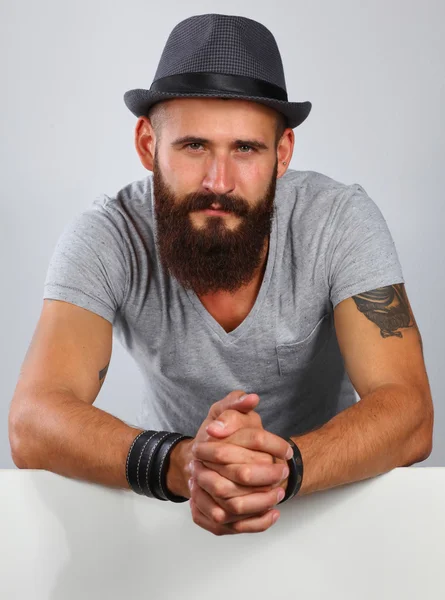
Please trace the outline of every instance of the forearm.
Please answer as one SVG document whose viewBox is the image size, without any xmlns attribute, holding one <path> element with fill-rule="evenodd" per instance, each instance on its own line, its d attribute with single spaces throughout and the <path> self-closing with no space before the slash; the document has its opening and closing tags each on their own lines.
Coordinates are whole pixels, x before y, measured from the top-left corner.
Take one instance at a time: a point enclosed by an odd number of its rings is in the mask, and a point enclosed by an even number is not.
<svg viewBox="0 0 445 600">
<path fill-rule="evenodd" d="M 401 386 L 386 385 L 365 396 L 357 403 L 341 412 L 318 429 L 292 438 L 301 451 L 304 468 L 302 485 L 298 495 L 303 495 L 376 476 L 401 466 L 407 466 L 425 459 L 428 456 L 432 424 L 426 418 L 422 400 L 416 391 Z M 411 409 L 418 405 L 418 411 Z"/>
<path fill-rule="evenodd" d="M 14 461 L 19 468 L 42 469 L 73 478 L 77 478 L 117 488 L 129 488 L 125 474 L 126 459 L 133 440 L 143 430 L 131 427 L 112 415 L 92 405 L 85 403 L 69 393 L 59 392 L 51 392 L 27 401 L 28 409 L 20 409 L 20 415 L 13 419 L 14 427 L 10 426 L 10 441 Z"/>
</svg>

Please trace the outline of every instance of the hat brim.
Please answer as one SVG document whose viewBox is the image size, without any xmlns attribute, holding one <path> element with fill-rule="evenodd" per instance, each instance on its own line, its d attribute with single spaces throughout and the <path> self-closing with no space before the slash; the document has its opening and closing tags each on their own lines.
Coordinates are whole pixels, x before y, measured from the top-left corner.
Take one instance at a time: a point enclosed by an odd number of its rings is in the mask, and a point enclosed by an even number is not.
<svg viewBox="0 0 445 600">
<path fill-rule="evenodd" d="M 137 117 L 143 116 L 147 116 L 149 110 L 155 103 L 172 98 L 187 97 L 210 97 L 240 99 L 257 102 L 275 109 L 286 116 L 288 123 L 288 127 L 294 128 L 300 125 L 308 116 L 312 107 L 312 103 L 308 101 L 302 102 L 289 102 L 261 97 L 219 93 L 186 93 L 154 92 L 143 89 L 134 89 L 127 91 L 124 95 L 124 101 L 128 109 Z"/>
</svg>

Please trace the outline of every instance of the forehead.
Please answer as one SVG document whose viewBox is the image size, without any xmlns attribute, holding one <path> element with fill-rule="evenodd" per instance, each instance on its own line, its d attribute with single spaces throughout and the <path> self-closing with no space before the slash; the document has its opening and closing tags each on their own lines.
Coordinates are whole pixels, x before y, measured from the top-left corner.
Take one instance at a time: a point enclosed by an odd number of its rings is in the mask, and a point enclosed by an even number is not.
<svg viewBox="0 0 445 600">
<path fill-rule="evenodd" d="M 217 136 L 240 137 L 244 135 L 254 135 L 267 137 L 274 136 L 276 125 L 276 112 L 271 108 L 252 101 L 233 99 L 211 98 L 176 98 L 162 103 L 164 111 L 163 130 L 170 136 L 186 133 L 200 134 L 208 136 L 210 131 L 213 137 Z"/>
</svg>

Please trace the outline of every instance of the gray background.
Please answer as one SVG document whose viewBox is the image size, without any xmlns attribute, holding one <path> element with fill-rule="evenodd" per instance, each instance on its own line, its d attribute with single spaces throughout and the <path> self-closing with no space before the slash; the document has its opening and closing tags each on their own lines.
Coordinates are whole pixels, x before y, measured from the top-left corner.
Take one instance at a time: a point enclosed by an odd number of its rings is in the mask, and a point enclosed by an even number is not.
<svg viewBox="0 0 445 600">
<path fill-rule="evenodd" d="M 345 183 L 360 183 L 382 210 L 392 233 L 401 260 L 409 298 L 423 338 L 426 364 L 435 404 L 435 429 L 433 453 L 421 466 L 445 466 L 445 411 L 443 398 L 444 280 L 444 107 L 445 3 L 439 0 L 382 0 L 359 4 L 355 0 L 313 1 L 282 0 L 278 3 L 233 0 L 180 2 L 80 0 L 74 3 L 61 0 L 0 1 L 1 82 L 0 109 L 1 192 L 0 201 L 1 286 L 0 303 L 1 331 L 0 468 L 13 468 L 7 433 L 7 417 L 18 374 L 42 307 L 43 284 L 50 257 L 63 227 L 101 193 L 114 194 L 120 187 L 147 174 L 138 159 L 133 142 L 135 119 L 121 99 L 127 89 L 150 86 L 166 39 L 176 23 L 190 15 L 214 12 L 247 16 L 265 24 L 275 35 L 283 60 L 290 101 L 312 101 L 312 114 L 296 132 L 296 144 L 291 168 L 317 170 Z M 142 395 L 142 378 L 131 358 L 116 340 L 110 369 L 95 405 L 125 420 L 133 423 Z"/>
</svg>

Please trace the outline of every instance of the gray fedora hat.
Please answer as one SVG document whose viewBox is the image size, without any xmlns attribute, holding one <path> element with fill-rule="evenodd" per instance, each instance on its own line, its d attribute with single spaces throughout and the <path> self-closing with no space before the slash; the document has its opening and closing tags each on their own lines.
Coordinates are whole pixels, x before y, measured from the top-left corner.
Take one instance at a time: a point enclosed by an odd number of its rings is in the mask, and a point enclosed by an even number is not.
<svg viewBox="0 0 445 600">
<path fill-rule="evenodd" d="M 286 86 L 281 56 L 274 36 L 265 26 L 254 20 L 239 16 L 215 14 L 202 14 L 185 19 L 175 26 L 166 43 L 152 84 L 150 89 L 131 89 L 124 94 L 124 101 L 129 110 L 137 117 L 146 116 L 151 106 L 160 101 L 181 97 L 207 97 L 236 98 L 254 101 L 273 108 L 285 115 L 288 127 L 295 128 L 307 118 L 312 107 L 311 102 L 288 102 Z"/>
</svg>

